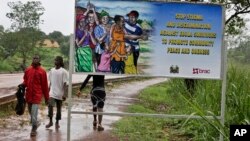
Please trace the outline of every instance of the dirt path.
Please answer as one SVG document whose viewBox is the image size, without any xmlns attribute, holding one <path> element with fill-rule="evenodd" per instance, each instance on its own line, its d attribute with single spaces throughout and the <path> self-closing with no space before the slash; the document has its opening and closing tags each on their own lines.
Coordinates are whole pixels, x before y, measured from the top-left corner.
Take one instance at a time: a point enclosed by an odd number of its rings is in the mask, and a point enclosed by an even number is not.
<svg viewBox="0 0 250 141">
<path fill-rule="evenodd" d="M 27 141 L 31 140 L 46 141 L 62 141 L 67 139 L 67 110 L 65 107 L 63 110 L 62 119 L 60 122 L 61 129 L 57 130 L 53 127 L 45 130 L 45 125 L 48 121 L 47 116 L 47 108 L 40 110 L 40 120 L 42 124 L 38 129 L 38 133 L 36 137 L 30 138 L 29 134 L 31 128 L 29 125 L 29 118 L 28 114 L 21 116 L 14 116 L 4 119 L 0 123 L 0 140 L 6 140 L 10 141 L 23 140 Z M 71 114 L 71 140 L 78 141 L 84 140 L 85 141 L 113 141 L 118 140 L 117 138 L 112 136 L 110 132 L 113 123 L 120 119 L 122 117 L 114 116 L 104 116 L 103 121 L 103 125 L 106 131 L 100 132 L 93 130 L 92 125 L 93 118 L 92 115 Z M 118 87 L 108 92 L 107 97 L 106 103 L 104 108 L 104 112 L 123 112 L 121 111 L 136 100 L 136 94 L 143 89 L 151 85 L 156 84 L 162 82 L 166 80 L 166 78 L 154 78 L 154 79 L 142 81 L 125 83 L 122 84 Z M 74 103 L 71 111 L 91 111 L 91 102 L 86 99 L 73 99 Z"/>
</svg>

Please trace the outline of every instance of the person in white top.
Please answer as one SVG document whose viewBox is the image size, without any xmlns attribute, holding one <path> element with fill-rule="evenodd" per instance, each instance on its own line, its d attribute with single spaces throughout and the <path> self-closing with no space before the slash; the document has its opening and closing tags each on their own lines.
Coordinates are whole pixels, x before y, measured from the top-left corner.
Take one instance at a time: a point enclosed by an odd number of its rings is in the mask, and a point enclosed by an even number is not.
<svg viewBox="0 0 250 141">
<path fill-rule="evenodd" d="M 49 89 L 49 97 L 50 95 L 48 106 L 48 116 L 50 119 L 49 123 L 46 126 L 46 128 L 53 126 L 53 119 L 52 121 L 53 115 L 53 108 L 56 104 L 57 109 L 56 116 L 56 122 L 55 127 L 56 129 L 60 128 L 59 124 L 59 120 L 61 120 L 61 113 L 62 101 L 63 101 L 67 98 L 65 97 L 66 93 L 68 78 L 68 72 L 63 68 L 64 66 L 63 59 L 61 56 L 57 56 L 55 59 L 55 67 L 50 70 L 49 75 L 49 82 L 50 80 Z"/>
</svg>

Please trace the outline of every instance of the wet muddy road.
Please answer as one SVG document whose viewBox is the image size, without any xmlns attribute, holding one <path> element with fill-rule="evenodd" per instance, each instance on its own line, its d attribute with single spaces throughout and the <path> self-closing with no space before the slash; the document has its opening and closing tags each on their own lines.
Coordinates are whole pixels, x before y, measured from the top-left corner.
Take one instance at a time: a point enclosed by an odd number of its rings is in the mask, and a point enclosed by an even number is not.
<svg viewBox="0 0 250 141">
<path fill-rule="evenodd" d="M 47 109 L 45 106 L 42 110 L 40 107 L 40 113 L 39 117 L 41 124 L 37 131 L 38 133 L 36 137 L 30 137 L 30 133 L 31 127 L 29 124 L 29 116 L 27 113 L 22 116 L 12 116 L 8 118 L 0 120 L 0 141 L 30 141 L 34 140 L 41 141 L 62 141 L 67 140 L 67 107 L 63 108 L 62 120 L 60 122 L 60 127 L 57 131 L 54 126 L 53 126 L 48 129 L 45 128 L 46 123 L 48 123 L 47 113 Z M 103 116 L 103 124 L 105 131 L 100 132 L 93 130 L 92 124 L 93 120 L 93 115 L 71 114 L 71 130 L 70 132 L 71 136 L 71 140 L 78 141 L 86 140 L 87 141 L 105 141 L 116 140 L 111 138 L 109 133 L 112 124 L 122 117 L 116 116 Z M 151 85 L 159 83 L 168 80 L 165 78 L 156 78 L 148 80 L 134 82 L 124 83 L 117 87 L 107 92 L 107 96 L 104 109 L 104 112 L 120 112 L 130 104 L 138 100 L 136 98 L 136 94 L 143 89 Z M 89 99 L 78 98 L 74 98 L 73 101 L 72 111 L 91 111 L 91 103 Z"/>
</svg>

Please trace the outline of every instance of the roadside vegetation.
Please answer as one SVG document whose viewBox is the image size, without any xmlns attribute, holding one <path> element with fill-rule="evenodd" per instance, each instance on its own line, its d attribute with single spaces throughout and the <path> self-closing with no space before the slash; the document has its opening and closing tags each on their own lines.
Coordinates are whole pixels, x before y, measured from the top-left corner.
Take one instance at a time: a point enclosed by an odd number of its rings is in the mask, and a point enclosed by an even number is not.
<svg viewBox="0 0 250 141">
<path fill-rule="evenodd" d="M 136 117 L 126 117 L 115 124 L 113 132 L 122 140 L 144 141 L 161 140 L 186 140 L 211 140 L 217 141 L 221 130 L 225 140 L 229 140 L 229 126 L 233 124 L 250 124 L 250 113 L 249 109 L 250 105 L 250 52 L 250 41 L 244 41 L 237 46 L 228 50 L 228 55 L 229 59 L 227 77 L 225 126 L 223 128 L 216 116 L 220 116 L 221 86 L 221 80 L 200 80 L 196 83 L 194 93 L 190 94 L 186 88 L 183 79 L 174 79 L 148 88 L 140 92 L 138 97 L 141 101 L 128 107 L 127 112 L 142 113 L 182 114 L 201 116 L 204 119 L 186 119 L 188 120 Z M 63 36 L 60 32 L 56 31 L 48 35 L 44 34 L 38 27 L 41 22 L 40 18 L 43 14 L 45 10 L 39 2 L 29 2 L 24 4 L 21 2 L 10 2 L 8 6 L 11 8 L 11 13 L 6 13 L 9 19 L 13 20 L 11 29 L 5 29 L 0 24 L 0 72 L 14 72 L 23 71 L 25 67 L 31 63 L 32 57 L 35 53 L 41 55 L 42 65 L 48 70 L 53 66 L 54 62 L 53 60 L 56 55 L 63 55 L 67 59 L 69 48 L 69 36 Z M 234 4 L 224 0 L 213 0 L 213 2 L 219 2 L 224 5 L 229 10 L 234 10 L 225 22 L 225 30 L 227 34 L 232 36 L 239 35 L 243 32 L 245 24 L 244 19 L 239 15 L 249 13 L 250 3 L 247 3 L 243 0 L 234 0 Z M 35 46 L 38 42 L 45 39 L 50 39 L 58 42 L 61 48 L 44 48 Z M 142 52 L 146 53 L 151 52 L 143 43 Z M 6 112 L 1 112 L 0 117 L 13 114 Z M 23 18 L 29 18 L 27 23 L 22 19 L 14 20 L 16 17 Z M 214 119 L 206 119 L 205 115 L 214 116 Z M 12 109 L 14 106 L 8 106 L 3 109 Z M 23 13 L 29 14 L 22 16 L 18 16 Z M 76 89 L 74 89 L 72 94 L 76 94 Z M 90 87 L 83 92 L 88 92 Z M 16 8 L 21 9 L 18 13 Z M 147 55 L 144 59 L 147 60 Z"/>
<path fill-rule="evenodd" d="M 54 62 L 55 56 L 63 56 L 65 62 L 66 67 L 68 67 L 68 57 L 63 55 L 60 50 L 60 48 L 53 48 L 37 47 L 36 49 L 35 47 L 34 53 L 38 53 L 40 55 L 41 59 L 41 63 L 44 68 L 48 71 L 50 68 L 54 67 Z M 0 68 L 0 72 L 3 73 L 21 72 L 22 72 L 22 70 L 20 66 L 21 62 L 22 62 L 21 58 L 17 55 L 18 53 L 17 54 L 12 56 L 5 60 L 1 61 Z M 32 60 L 32 55 L 30 55 L 27 60 L 26 67 L 30 65 Z"/>
<path fill-rule="evenodd" d="M 230 56 L 228 64 L 227 78 L 226 99 L 225 124 L 224 128 L 220 123 L 220 120 L 215 117 L 220 115 L 221 94 L 222 80 L 198 80 L 195 86 L 194 94 L 192 94 L 187 91 L 186 86 L 183 79 L 172 79 L 166 82 L 152 86 L 140 92 L 138 97 L 141 101 L 128 107 L 127 112 L 137 113 L 178 114 L 197 115 L 203 118 L 201 119 L 166 119 L 158 118 L 136 117 L 125 117 L 114 125 L 113 133 L 118 136 L 122 140 L 143 140 L 147 141 L 156 140 L 160 141 L 173 140 L 183 141 L 190 140 L 198 141 L 205 140 L 218 141 L 220 132 L 224 135 L 224 140 L 229 140 L 229 129 L 231 124 L 250 124 L 250 110 L 249 112 L 250 100 L 249 94 L 250 92 L 250 65 L 234 59 Z M 243 52 L 241 54 L 243 59 L 247 53 Z M 213 119 L 208 119 L 204 116 L 213 116 Z M 230 54 L 233 54 L 232 49 Z M 234 52 L 238 54 L 240 52 Z"/>
</svg>

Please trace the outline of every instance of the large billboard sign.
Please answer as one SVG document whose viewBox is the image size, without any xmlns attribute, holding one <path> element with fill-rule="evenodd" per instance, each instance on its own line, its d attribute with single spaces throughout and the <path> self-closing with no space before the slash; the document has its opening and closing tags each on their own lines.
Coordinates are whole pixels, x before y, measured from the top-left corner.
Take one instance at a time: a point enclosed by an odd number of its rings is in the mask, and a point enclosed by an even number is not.
<svg viewBox="0 0 250 141">
<path fill-rule="evenodd" d="M 75 72 L 106 74 L 118 74 L 139 75 L 196 78 L 221 79 L 222 72 L 223 40 L 224 16 L 224 10 L 221 5 L 211 4 L 186 3 L 176 2 L 156 2 L 134 1 L 123 1 L 93 0 L 89 1 L 83 0 L 78 0 L 76 3 L 75 38 L 74 68 Z"/>
</svg>

